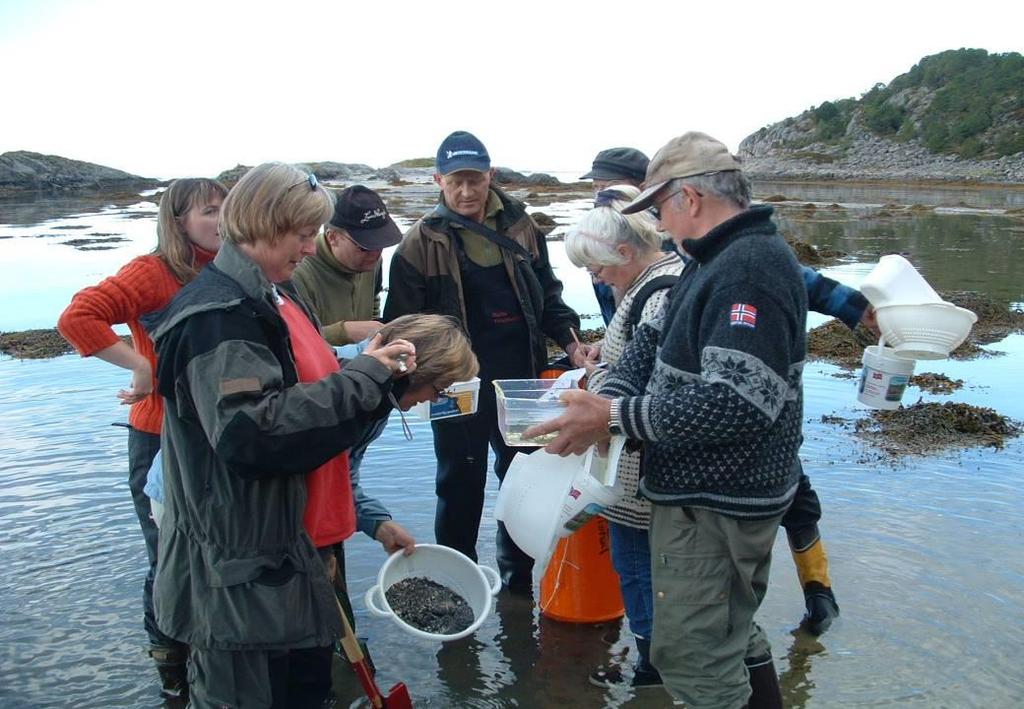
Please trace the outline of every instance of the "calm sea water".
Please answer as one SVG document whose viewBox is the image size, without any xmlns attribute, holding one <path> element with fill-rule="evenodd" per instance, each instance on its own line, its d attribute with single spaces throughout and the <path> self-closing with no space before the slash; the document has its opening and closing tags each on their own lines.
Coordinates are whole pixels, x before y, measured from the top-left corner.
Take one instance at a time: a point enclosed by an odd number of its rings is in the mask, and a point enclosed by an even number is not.
<svg viewBox="0 0 1024 709">
<path fill-rule="evenodd" d="M 1024 624 L 1024 498 L 1019 483 L 1024 444 L 1013 440 L 1005 449 L 953 452 L 894 464 L 881 463 L 844 428 L 821 423 L 822 414 L 863 417 L 853 386 L 829 364 L 812 364 L 806 372 L 805 465 L 824 503 L 823 529 L 842 618 L 818 640 L 794 631 L 804 606 L 787 548 L 781 538 L 760 620 L 770 635 L 788 707 L 896 706 L 1011 707 L 1024 703 L 1024 674 L 1020 662 Z M 0 361 L 0 706 L 158 706 L 156 676 L 144 651 L 140 597 L 145 554 L 126 487 L 126 431 L 109 424 L 127 419 L 113 394 L 127 382 L 126 373 L 97 361 L 68 356 L 44 361 Z M 406 681 L 417 705 L 444 707 L 656 707 L 670 704 L 659 690 L 602 691 L 585 680 L 593 665 L 625 657 L 632 645 L 627 624 L 572 625 L 541 618 L 529 601 L 501 596 L 496 611 L 472 638 L 443 646 L 412 639 L 388 621 L 368 616 L 361 599 L 385 557 L 379 545 L 360 535 L 348 543 L 349 577 L 361 633 L 369 636 L 382 687 Z M 938 289 L 975 289 L 1020 303 L 1024 300 L 1024 222 L 1002 212 L 1022 204 L 1022 193 L 1009 190 L 929 190 L 779 184 L 758 186 L 760 196 L 783 194 L 817 208 L 781 207 L 778 218 L 786 230 L 814 243 L 852 254 L 828 274 L 856 286 L 881 252 L 906 251 Z M 155 208 L 146 202 L 110 207 L 56 200 L 22 202 L 0 205 L 0 331 L 52 326 L 73 291 L 110 273 L 130 257 L 152 249 Z M 364 482 L 421 541 L 432 541 L 434 463 L 429 425 L 410 418 L 415 438 L 408 443 L 393 421 L 364 463 Z M 987 406 L 1024 421 L 1024 336 L 1014 335 L 987 348 L 1003 355 L 970 362 L 920 362 L 917 369 L 965 379 L 966 388 L 948 397 L 908 391 L 904 401 L 949 399 Z M 550 247 L 569 302 L 582 313 L 596 313 L 585 274 L 571 267 L 557 242 Z M 481 536 L 480 561 L 494 565 L 492 505 L 497 486 L 491 481 Z M 113 234 L 128 239 L 110 250 L 82 251 L 65 242 L 91 234 Z M 582 197 L 543 207 L 564 228 L 588 206 Z M 403 194 L 402 225 L 408 225 L 430 199 L 427 187 Z M 361 695 L 340 663 L 336 673 L 340 706 L 358 705 Z M 912 212 L 894 206 L 925 205 Z"/>
</svg>

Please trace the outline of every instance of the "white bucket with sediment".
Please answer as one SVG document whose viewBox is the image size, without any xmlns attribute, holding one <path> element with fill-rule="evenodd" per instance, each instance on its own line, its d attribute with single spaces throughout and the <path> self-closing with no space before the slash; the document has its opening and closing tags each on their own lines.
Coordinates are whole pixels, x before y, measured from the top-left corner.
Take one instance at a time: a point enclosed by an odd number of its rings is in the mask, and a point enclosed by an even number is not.
<svg viewBox="0 0 1024 709">
<path fill-rule="evenodd" d="M 402 551 L 395 552 L 385 561 L 378 574 L 377 583 L 366 592 L 364 599 L 367 609 L 374 615 L 391 618 L 406 633 L 426 640 L 443 641 L 457 640 L 473 633 L 481 626 L 493 609 L 493 598 L 501 589 L 500 577 L 494 569 L 474 562 L 459 551 L 441 545 L 429 544 L 417 544 L 413 553 L 407 557 Z M 457 633 L 443 634 L 426 632 L 404 621 L 392 608 L 388 602 L 386 592 L 395 584 L 407 578 L 427 578 L 453 591 L 466 601 L 474 615 L 473 624 Z"/>
</svg>

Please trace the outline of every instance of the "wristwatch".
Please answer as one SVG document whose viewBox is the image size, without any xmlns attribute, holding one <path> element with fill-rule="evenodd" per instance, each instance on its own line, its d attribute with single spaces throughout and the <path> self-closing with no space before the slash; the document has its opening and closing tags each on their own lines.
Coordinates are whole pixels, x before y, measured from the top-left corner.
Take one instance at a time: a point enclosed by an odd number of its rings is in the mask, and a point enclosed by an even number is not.
<svg viewBox="0 0 1024 709">
<path fill-rule="evenodd" d="M 616 398 L 611 401 L 608 425 L 608 433 L 613 436 L 624 435 L 621 416 L 621 408 L 622 398 Z"/>
</svg>

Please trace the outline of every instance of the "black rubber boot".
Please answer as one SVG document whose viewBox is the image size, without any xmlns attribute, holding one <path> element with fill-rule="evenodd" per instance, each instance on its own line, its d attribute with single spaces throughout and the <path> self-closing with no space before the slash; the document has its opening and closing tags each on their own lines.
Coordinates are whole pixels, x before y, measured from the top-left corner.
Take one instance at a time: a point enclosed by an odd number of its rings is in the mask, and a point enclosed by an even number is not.
<svg viewBox="0 0 1024 709">
<path fill-rule="evenodd" d="M 752 692 L 747 704 L 747 709 L 783 709 L 781 691 L 777 674 L 770 656 L 753 660 L 749 659 L 745 660 L 749 674 L 749 682 Z"/>
<path fill-rule="evenodd" d="M 175 708 L 188 706 L 189 696 L 187 672 L 187 646 L 168 647 L 160 646 L 151 646 L 148 654 L 154 659 L 161 681 L 161 697 L 165 700 L 166 706 Z"/>
<path fill-rule="evenodd" d="M 812 581 L 806 584 L 804 588 L 806 611 L 801 625 L 810 633 L 816 636 L 821 635 L 829 629 L 833 621 L 839 614 L 839 608 L 834 595 L 831 589 L 817 582 Z"/>
</svg>

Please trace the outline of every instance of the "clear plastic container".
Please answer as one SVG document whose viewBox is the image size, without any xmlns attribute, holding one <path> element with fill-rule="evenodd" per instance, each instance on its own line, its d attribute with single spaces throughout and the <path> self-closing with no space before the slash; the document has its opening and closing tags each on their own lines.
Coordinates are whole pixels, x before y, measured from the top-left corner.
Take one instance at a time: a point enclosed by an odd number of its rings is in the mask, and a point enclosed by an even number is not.
<svg viewBox="0 0 1024 709">
<path fill-rule="evenodd" d="M 562 391 L 566 390 L 564 382 L 560 385 L 557 379 L 516 379 L 514 380 L 497 380 L 493 382 L 496 392 L 497 413 L 499 429 L 507 445 L 515 447 L 543 446 L 556 438 L 557 432 L 530 439 L 523 438 L 522 433 L 528 428 L 555 418 L 566 410 L 559 397 Z"/>
</svg>

